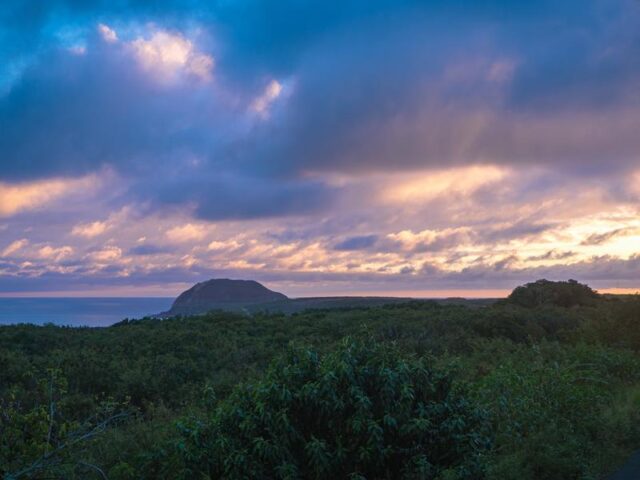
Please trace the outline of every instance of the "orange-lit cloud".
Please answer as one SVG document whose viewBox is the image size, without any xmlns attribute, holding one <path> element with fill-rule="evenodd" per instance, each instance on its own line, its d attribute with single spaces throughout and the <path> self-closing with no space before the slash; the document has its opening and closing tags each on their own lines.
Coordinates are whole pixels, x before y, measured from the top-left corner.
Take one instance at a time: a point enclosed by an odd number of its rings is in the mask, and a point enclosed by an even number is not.
<svg viewBox="0 0 640 480">
<path fill-rule="evenodd" d="M 0 182 L 0 217 L 8 217 L 24 211 L 45 208 L 52 202 L 69 195 L 84 191 L 88 191 L 97 184 L 97 179 L 93 176 L 76 179 L 58 179 L 12 184 Z"/>
<path fill-rule="evenodd" d="M 53 247 L 49 245 L 45 245 L 37 250 L 37 257 L 45 260 L 57 262 L 73 254 L 74 250 L 72 247 L 68 246 L 57 247 Z"/>
<path fill-rule="evenodd" d="M 234 240 L 224 241 L 214 240 L 208 244 L 208 250 L 217 252 L 224 251 L 232 250 L 241 247 L 240 243 Z"/>
<path fill-rule="evenodd" d="M 166 238 L 170 241 L 176 243 L 190 242 L 202 240 L 206 236 L 208 229 L 202 225 L 187 223 L 188 224 L 173 227 L 166 231 Z"/>
<path fill-rule="evenodd" d="M 458 194 L 467 195 L 482 187 L 502 181 L 509 175 L 509 169 L 493 166 L 472 166 L 452 169 L 431 171 L 387 176 L 387 185 L 381 190 L 380 199 L 384 202 L 399 203 L 423 202 L 443 195 L 450 196 Z"/>
<path fill-rule="evenodd" d="M 84 224 L 80 224 L 73 227 L 72 231 L 72 235 L 81 236 L 87 238 L 92 238 L 100 235 L 104 233 L 110 227 L 106 222 L 96 221 L 90 223 Z"/>
<path fill-rule="evenodd" d="M 2 251 L 1 256 L 6 257 L 13 255 L 24 247 L 29 243 L 27 239 L 21 239 L 12 242 Z"/>
<path fill-rule="evenodd" d="M 98 264 L 104 264 L 113 262 L 119 260 L 122 256 L 122 251 L 119 247 L 115 246 L 106 246 L 100 250 L 93 252 L 89 254 L 89 258 L 93 261 Z"/>
</svg>

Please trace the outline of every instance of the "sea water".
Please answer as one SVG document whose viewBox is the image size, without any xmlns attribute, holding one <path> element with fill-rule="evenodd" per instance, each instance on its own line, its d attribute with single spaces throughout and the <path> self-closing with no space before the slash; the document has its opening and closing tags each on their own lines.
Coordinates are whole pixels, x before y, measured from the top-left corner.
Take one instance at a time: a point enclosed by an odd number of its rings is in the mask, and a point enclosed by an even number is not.
<svg viewBox="0 0 640 480">
<path fill-rule="evenodd" d="M 172 304 L 173 298 L 27 298 L 0 298 L 0 325 L 27 323 L 39 325 L 50 323 L 58 325 L 77 326 L 102 327 L 111 325 L 126 318 L 141 318 L 168 310 Z"/>
</svg>

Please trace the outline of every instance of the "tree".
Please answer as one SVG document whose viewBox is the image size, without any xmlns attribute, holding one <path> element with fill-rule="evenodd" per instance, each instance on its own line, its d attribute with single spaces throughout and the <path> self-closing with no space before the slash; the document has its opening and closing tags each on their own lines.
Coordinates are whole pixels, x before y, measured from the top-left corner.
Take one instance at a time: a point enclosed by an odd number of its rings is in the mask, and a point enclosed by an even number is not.
<svg viewBox="0 0 640 480">
<path fill-rule="evenodd" d="M 67 420 L 62 413 L 71 407 L 67 389 L 69 384 L 58 368 L 50 368 L 46 378 L 34 378 L 37 386 L 31 396 L 36 397 L 31 408 L 25 407 L 14 389 L 6 398 L 0 398 L 0 476 L 6 480 L 15 480 L 33 478 L 71 478 L 77 471 L 90 472 L 102 478 L 107 477 L 100 467 L 82 460 L 82 450 L 114 424 L 120 423 L 131 414 L 115 402 L 102 402 L 96 412 L 84 421 Z"/>
<path fill-rule="evenodd" d="M 273 364 L 262 381 L 237 387 L 229 398 L 218 405 L 206 425 L 196 422 L 183 426 L 184 438 L 181 447 L 187 470 L 184 477 L 194 478 L 203 475 L 212 478 L 309 478 L 393 479 L 397 478 L 436 479 L 482 479 L 479 459 L 489 444 L 484 413 L 476 408 L 453 386 L 449 375 L 431 368 L 425 360 L 400 356 L 393 348 L 371 343 L 359 343 L 347 338 L 334 353 L 321 357 L 313 351 L 293 350 L 283 359 Z"/>
<path fill-rule="evenodd" d="M 556 282 L 543 279 L 532 283 L 517 287 L 513 291 L 508 298 L 508 302 L 527 308 L 533 308 L 546 305 L 562 307 L 567 307 L 592 305 L 598 297 L 598 294 L 587 285 L 579 283 L 574 280 Z"/>
</svg>

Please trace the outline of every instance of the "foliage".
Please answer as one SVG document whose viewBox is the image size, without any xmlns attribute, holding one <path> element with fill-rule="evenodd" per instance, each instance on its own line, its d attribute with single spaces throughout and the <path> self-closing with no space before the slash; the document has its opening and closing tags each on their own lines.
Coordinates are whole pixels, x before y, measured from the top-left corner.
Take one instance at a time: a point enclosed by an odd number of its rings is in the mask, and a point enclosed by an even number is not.
<svg viewBox="0 0 640 480">
<path fill-rule="evenodd" d="M 30 400 L 30 404 L 27 408 L 16 394 L 16 388 L 11 388 L 8 395 L 0 400 L 0 472 L 5 480 L 16 480 L 22 478 L 38 478 L 46 472 L 47 476 L 65 477 L 74 472 L 81 472 L 88 469 L 101 472 L 101 468 L 80 459 L 80 454 L 90 441 L 106 429 L 129 415 L 125 407 L 111 402 L 101 402 L 92 416 L 81 421 L 66 419 L 73 402 L 67 395 L 67 382 L 58 369 L 49 369 L 46 378 L 39 378 L 28 375 L 28 379 L 33 382 L 32 396 Z"/>
<path fill-rule="evenodd" d="M 432 368 L 425 359 L 403 358 L 392 349 L 376 344 L 360 343 L 347 339 L 336 351 L 323 357 L 310 350 L 293 350 L 283 359 L 273 364 L 263 379 L 256 383 L 239 386 L 216 410 L 203 432 L 186 429 L 185 440 L 193 439 L 184 448 L 190 478 L 205 475 L 214 478 L 365 478 L 478 479 L 482 477 L 479 459 L 490 443 L 484 414 L 473 406 L 462 393 L 455 390 L 449 376 Z"/>
<path fill-rule="evenodd" d="M 569 308 L 567 307 L 590 305 L 594 304 L 597 298 L 597 294 L 589 287 L 574 280 L 570 280 L 565 282 L 556 282 L 545 280 L 538 280 L 538 281 L 517 287 L 508 297 L 508 301 L 514 304 L 529 308 L 539 307 L 545 305 L 551 305 Z"/>
<path fill-rule="evenodd" d="M 487 411 L 493 444 L 489 450 L 478 456 L 486 435 L 479 433 L 477 449 L 470 447 L 448 464 L 438 453 L 426 459 L 433 465 L 430 476 L 465 475 L 454 466 L 472 469 L 482 464 L 491 479 L 597 479 L 640 445 L 640 296 L 595 296 L 572 284 L 557 286 L 579 295 L 551 294 L 562 300 L 532 304 L 504 301 L 489 305 L 459 302 L 419 302 L 370 307 L 308 311 L 291 315 L 260 313 L 250 316 L 220 311 L 197 317 L 127 321 L 108 328 L 75 328 L 21 325 L 0 328 L 0 477 L 23 472 L 19 478 L 120 479 L 219 477 L 221 452 L 215 438 L 225 438 L 237 453 L 246 448 L 244 469 L 276 468 L 248 452 L 265 455 L 274 447 L 279 460 L 285 451 L 301 477 L 314 478 L 326 458 L 328 468 L 337 469 L 338 437 L 347 455 L 365 447 L 363 459 L 343 463 L 334 478 L 358 471 L 367 478 L 384 478 L 385 471 L 376 471 L 375 462 L 387 462 L 387 453 L 365 456 L 371 433 L 347 429 L 359 414 L 359 393 L 367 406 L 362 420 L 383 429 L 383 449 L 396 444 L 401 434 L 385 421 L 385 415 L 404 425 L 411 424 L 416 405 L 397 395 L 407 383 L 436 404 L 446 403 L 467 420 L 455 440 L 440 431 L 447 422 L 434 421 L 427 427 L 451 445 L 470 445 L 465 436 L 482 431 L 481 420 L 472 420 L 477 412 Z M 304 441 L 296 442 L 257 431 L 262 427 L 277 428 L 277 416 L 259 417 L 258 406 L 271 413 L 288 408 L 284 417 Z M 374 387 L 388 375 L 395 375 L 397 389 L 386 398 Z M 403 464 L 407 472 L 418 467 L 403 450 Z M 246 422 L 235 422 L 239 409 L 246 414 Z M 311 407 L 291 409 L 305 398 Z M 303 462 L 314 451 L 317 463 Z M 351 337 L 355 343 L 344 345 L 344 337 Z M 415 442 L 411 434 L 402 441 Z"/>
<path fill-rule="evenodd" d="M 480 403 L 490 410 L 496 436 L 496 446 L 501 455 L 492 457 L 489 477 L 497 479 L 511 478 L 541 480 L 588 478 L 600 454 L 616 455 L 615 448 L 612 453 L 609 445 L 602 444 L 599 439 L 608 432 L 603 413 L 610 403 L 616 390 L 627 383 L 640 381 L 640 361 L 628 352 L 619 352 L 595 346 L 582 345 L 563 347 L 556 343 L 545 343 L 531 347 L 519 347 L 489 374 L 475 384 L 475 394 Z"/>
</svg>

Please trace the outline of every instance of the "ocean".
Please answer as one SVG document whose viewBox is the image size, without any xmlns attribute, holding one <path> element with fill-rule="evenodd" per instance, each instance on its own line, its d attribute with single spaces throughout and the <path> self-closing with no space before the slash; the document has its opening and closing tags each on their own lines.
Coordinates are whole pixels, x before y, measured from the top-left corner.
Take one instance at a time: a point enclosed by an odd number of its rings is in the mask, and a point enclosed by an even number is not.
<svg viewBox="0 0 640 480">
<path fill-rule="evenodd" d="M 110 298 L 0 298 L 0 325 L 27 323 L 41 325 L 48 323 L 70 326 L 105 327 L 127 318 L 140 318 L 168 310 L 174 298 Z"/>
</svg>

